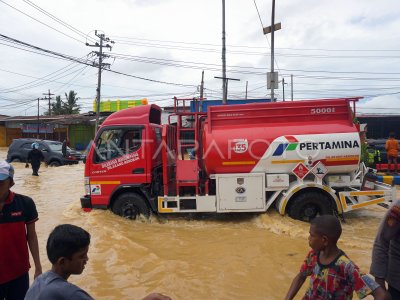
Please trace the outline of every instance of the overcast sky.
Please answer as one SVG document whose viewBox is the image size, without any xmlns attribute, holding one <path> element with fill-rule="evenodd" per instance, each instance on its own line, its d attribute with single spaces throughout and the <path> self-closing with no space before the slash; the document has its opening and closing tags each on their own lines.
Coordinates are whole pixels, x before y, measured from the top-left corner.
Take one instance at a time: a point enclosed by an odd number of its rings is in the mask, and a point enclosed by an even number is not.
<svg viewBox="0 0 400 300">
<path fill-rule="evenodd" d="M 89 53 L 97 49 L 86 45 L 96 43 L 95 29 L 115 42 L 106 62 L 111 64 L 110 69 L 124 74 L 102 71 L 101 99 L 146 99 L 161 106 L 171 105 L 173 97 L 198 97 L 202 70 L 204 70 L 205 92 L 206 99 L 222 99 L 222 82 L 214 76 L 222 76 L 221 46 L 222 42 L 222 1 L 212 0 L 57 0 L 0 0 L 0 35 L 86 62 L 90 65 L 97 58 Z M 358 107 L 359 112 L 400 114 L 400 6 L 398 0 L 331 0 L 277 0 L 275 23 L 281 22 L 283 28 L 275 33 L 275 69 L 285 81 L 285 99 L 290 99 L 290 83 L 292 74 L 294 99 L 307 99 L 364 96 Z M 93 109 L 93 101 L 96 95 L 97 69 L 74 61 L 58 58 L 51 54 L 0 37 L 0 114 L 15 115 L 35 115 L 37 111 L 37 98 L 48 92 L 62 96 L 71 89 L 77 92 L 82 113 Z M 263 36 L 262 27 L 271 24 L 271 0 L 226 0 L 227 77 L 241 80 L 229 82 L 228 99 L 244 99 L 248 82 L 248 98 L 270 98 L 270 92 L 266 86 L 266 74 L 270 69 L 270 36 Z M 275 94 L 280 102 L 283 98 L 282 82 Z M 41 114 L 48 108 L 44 99 L 40 104 Z"/>
</svg>

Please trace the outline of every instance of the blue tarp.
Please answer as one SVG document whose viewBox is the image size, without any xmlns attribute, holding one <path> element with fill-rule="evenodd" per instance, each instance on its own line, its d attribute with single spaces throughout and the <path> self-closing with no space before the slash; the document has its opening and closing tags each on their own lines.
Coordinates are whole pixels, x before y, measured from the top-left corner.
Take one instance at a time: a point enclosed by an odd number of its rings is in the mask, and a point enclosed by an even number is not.
<svg viewBox="0 0 400 300">
<path fill-rule="evenodd" d="M 190 111 L 192 112 L 196 112 L 196 102 L 198 106 L 201 106 L 201 111 L 206 113 L 208 105 L 209 106 L 217 106 L 222 105 L 222 100 L 205 100 L 201 101 L 191 101 L 190 104 Z M 239 100 L 227 100 L 227 105 L 236 104 L 257 103 L 266 102 L 271 102 L 271 100 L 269 99 L 248 99 L 246 100 L 243 99 Z"/>
</svg>

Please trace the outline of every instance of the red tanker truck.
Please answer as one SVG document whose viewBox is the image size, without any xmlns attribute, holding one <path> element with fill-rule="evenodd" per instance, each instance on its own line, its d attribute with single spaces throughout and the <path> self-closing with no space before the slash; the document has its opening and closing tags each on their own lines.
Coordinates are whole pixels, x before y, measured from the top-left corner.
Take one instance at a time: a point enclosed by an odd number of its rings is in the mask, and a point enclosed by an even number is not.
<svg viewBox="0 0 400 300">
<path fill-rule="evenodd" d="M 272 205 L 283 215 L 287 214 L 293 218 L 307 221 L 319 214 L 340 214 L 370 205 L 393 201 L 396 192 L 392 186 L 374 181 L 360 161 L 361 148 L 358 124 L 354 124 L 355 104 L 358 98 L 316 100 L 212 106 L 205 112 L 189 112 L 185 106 L 169 117 L 168 124 L 161 125 L 161 108 L 154 104 L 121 110 L 109 116 L 99 129 L 88 153 L 85 166 L 85 195 L 81 199 L 82 208 L 87 211 L 96 208 L 110 209 L 115 213 L 127 218 L 135 218 L 139 215 L 148 216 L 152 213 L 195 213 L 266 212 Z M 175 99 L 175 108 L 182 101 L 189 99 Z"/>
</svg>

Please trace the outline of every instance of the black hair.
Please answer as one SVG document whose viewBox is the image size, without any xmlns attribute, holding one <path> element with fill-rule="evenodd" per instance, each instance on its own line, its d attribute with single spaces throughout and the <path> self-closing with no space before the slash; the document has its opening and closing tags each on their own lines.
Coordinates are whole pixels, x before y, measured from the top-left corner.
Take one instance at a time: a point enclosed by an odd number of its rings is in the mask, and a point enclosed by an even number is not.
<svg viewBox="0 0 400 300">
<path fill-rule="evenodd" d="M 330 241 L 336 243 L 340 237 L 342 232 L 342 229 L 341 224 L 337 217 L 336 217 L 332 215 L 323 215 L 315 218 L 311 221 L 311 225 L 315 225 L 314 229 L 316 230 L 318 234 L 327 236 L 329 240 Z"/>
<path fill-rule="evenodd" d="M 394 132 L 390 132 L 389 136 L 390 138 L 394 138 L 395 137 L 395 133 Z"/>
<path fill-rule="evenodd" d="M 46 248 L 48 257 L 51 263 L 55 264 L 60 257 L 65 257 L 71 260 L 73 254 L 86 247 L 90 245 L 90 234 L 83 229 L 77 226 L 69 224 L 63 224 L 55 227 L 48 237 Z"/>
</svg>

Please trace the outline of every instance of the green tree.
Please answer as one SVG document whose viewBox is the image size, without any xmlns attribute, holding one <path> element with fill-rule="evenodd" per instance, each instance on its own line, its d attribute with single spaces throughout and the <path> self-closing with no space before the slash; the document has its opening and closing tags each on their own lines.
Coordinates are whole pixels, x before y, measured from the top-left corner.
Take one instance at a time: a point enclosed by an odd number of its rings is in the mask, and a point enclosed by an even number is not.
<svg viewBox="0 0 400 300">
<path fill-rule="evenodd" d="M 63 102 L 63 113 L 66 114 L 79 114 L 80 110 L 80 106 L 77 104 L 77 100 L 80 98 L 75 96 L 77 96 L 77 93 L 72 90 L 70 90 L 68 94 L 66 93 L 65 92 L 66 102 Z"/>
<path fill-rule="evenodd" d="M 54 115 L 63 115 L 64 113 L 63 105 L 63 101 L 61 100 L 61 96 L 56 96 L 56 102 L 51 103 L 51 114 Z M 48 116 L 50 115 L 48 110 L 44 112 L 43 115 Z"/>
<path fill-rule="evenodd" d="M 54 115 L 62 115 L 75 114 L 79 114 L 80 112 L 80 107 L 77 103 L 77 100 L 80 98 L 75 96 L 77 96 L 77 93 L 72 90 L 70 90 L 69 94 L 65 93 L 65 96 L 66 100 L 64 101 L 61 100 L 61 96 L 56 96 L 56 101 L 52 103 L 51 104 L 51 114 Z M 49 111 L 45 111 L 43 115 L 49 116 Z"/>
<path fill-rule="evenodd" d="M 51 104 L 51 110 L 53 115 L 60 115 L 64 114 L 63 105 L 63 103 L 61 99 L 61 96 L 56 96 L 56 102 Z"/>
</svg>

